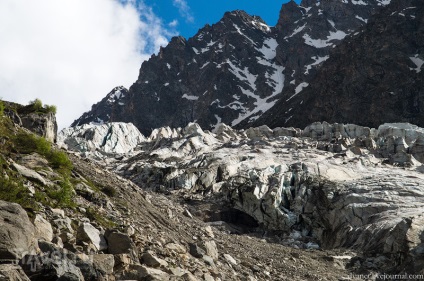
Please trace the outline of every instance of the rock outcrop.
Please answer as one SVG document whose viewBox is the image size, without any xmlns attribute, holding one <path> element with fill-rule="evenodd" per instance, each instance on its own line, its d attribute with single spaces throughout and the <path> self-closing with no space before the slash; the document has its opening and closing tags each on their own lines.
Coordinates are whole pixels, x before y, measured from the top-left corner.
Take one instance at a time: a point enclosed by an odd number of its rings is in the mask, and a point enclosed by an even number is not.
<svg viewBox="0 0 424 281">
<path fill-rule="evenodd" d="M 56 142 L 58 128 L 55 113 L 48 113 L 44 114 L 34 113 L 29 113 L 27 114 L 21 114 L 20 118 L 22 123 L 22 126 L 26 128 L 40 136 L 45 138 L 51 142 Z"/>
</svg>

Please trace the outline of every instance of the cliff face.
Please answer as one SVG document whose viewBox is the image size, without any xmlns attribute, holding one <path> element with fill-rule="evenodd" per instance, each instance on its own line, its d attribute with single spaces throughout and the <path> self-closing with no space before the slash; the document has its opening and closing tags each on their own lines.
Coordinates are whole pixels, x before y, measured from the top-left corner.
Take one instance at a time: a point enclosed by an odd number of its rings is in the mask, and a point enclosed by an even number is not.
<svg viewBox="0 0 424 281">
<path fill-rule="evenodd" d="M 329 59 L 324 63 L 315 77 L 309 81 L 308 86 L 294 93 L 292 97 L 281 99 L 277 105 L 260 119 L 257 124 L 267 124 L 271 126 L 305 126 L 311 122 L 320 121 L 352 123 L 375 127 L 385 122 L 398 122 L 405 121 L 424 126 L 423 114 L 424 106 L 424 71 L 422 67 L 424 60 L 424 3 L 420 1 L 411 1 L 394 1 L 379 13 L 372 17 L 364 27 L 349 36 L 331 52 Z"/>
<path fill-rule="evenodd" d="M 51 142 L 56 142 L 57 137 L 58 125 L 57 127 L 56 117 L 54 113 L 47 113 L 41 115 L 37 113 L 31 113 L 21 116 L 22 126 L 45 138 Z"/>
<path fill-rule="evenodd" d="M 18 125 L 23 127 L 46 139 L 51 142 L 56 142 L 58 129 L 55 112 L 49 111 L 44 108 L 38 109 L 34 109 L 32 105 L 25 106 L 15 103 L 3 101 L 5 108 L 5 114 Z"/>
<path fill-rule="evenodd" d="M 275 27 L 271 27 L 258 17 L 249 15 L 242 11 L 227 12 L 218 23 L 211 26 L 207 25 L 193 37 L 187 40 L 181 37 L 173 38 L 168 46 L 142 64 L 138 79 L 129 90 L 122 87 L 115 88 L 101 101 L 93 106 L 89 112 L 83 114 L 72 126 L 93 122 L 131 122 L 139 128 L 142 133 L 149 133 L 152 129 L 164 126 L 180 127 L 195 121 L 205 128 L 212 129 L 220 123 L 225 123 L 233 126 L 248 127 L 265 112 L 274 106 L 277 101 L 304 87 L 315 75 L 321 64 L 329 58 L 330 51 L 349 34 L 366 24 L 367 19 L 390 1 L 371 0 L 359 1 L 326 0 L 324 1 L 304 1 L 299 5 L 292 1 L 282 6 L 278 23 Z"/>
</svg>

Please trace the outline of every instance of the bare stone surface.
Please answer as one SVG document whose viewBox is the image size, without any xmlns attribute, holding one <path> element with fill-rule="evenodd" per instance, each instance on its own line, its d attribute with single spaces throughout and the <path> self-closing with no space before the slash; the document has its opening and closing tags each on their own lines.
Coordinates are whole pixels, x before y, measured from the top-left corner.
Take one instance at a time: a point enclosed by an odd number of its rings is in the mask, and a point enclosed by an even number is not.
<svg viewBox="0 0 424 281">
<path fill-rule="evenodd" d="M 23 208 L 19 204 L 11 203 L 0 200 L 0 260 L 16 260 L 22 258 L 24 254 L 30 252 L 31 248 L 34 244 L 34 228 Z"/>
</svg>

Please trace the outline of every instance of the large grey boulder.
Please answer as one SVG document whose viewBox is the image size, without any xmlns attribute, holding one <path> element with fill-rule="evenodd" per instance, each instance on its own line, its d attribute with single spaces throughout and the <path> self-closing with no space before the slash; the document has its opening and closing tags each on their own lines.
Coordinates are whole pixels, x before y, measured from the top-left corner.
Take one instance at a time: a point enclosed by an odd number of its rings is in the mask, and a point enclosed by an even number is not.
<svg viewBox="0 0 424 281">
<path fill-rule="evenodd" d="M 38 239 L 43 239 L 48 242 L 52 241 L 53 237 L 53 230 L 51 224 L 44 218 L 39 214 L 36 214 L 34 218 L 33 217 L 33 222 L 35 229 L 35 237 Z"/>
<path fill-rule="evenodd" d="M 0 260 L 12 260 L 21 259 L 26 253 L 30 252 L 34 242 L 34 227 L 30 221 L 24 209 L 19 205 L 15 203 L 11 203 L 0 200 Z"/>
<path fill-rule="evenodd" d="M 77 243 L 80 243 L 85 242 L 93 244 L 98 251 L 105 250 L 108 248 L 107 242 L 106 241 L 104 237 L 100 232 L 100 231 L 93 226 L 89 223 L 83 223 L 78 227 L 76 237 L 77 239 Z"/>
<path fill-rule="evenodd" d="M 29 278 L 33 281 L 55 281 L 59 280 L 66 281 L 85 281 L 84 277 L 80 269 L 76 265 L 77 257 L 73 254 L 62 251 L 58 251 L 54 253 L 35 255 L 26 255 L 19 263 Z"/>
<path fill-rule="evenodd" d="M 137 256 L 136 251 L 137 253 L 136 247 L 133 241 L 127 234 L 114 230 L 110 230 L 106 231 L 105 236 L 107 240 L 108 246 L 108 252 L 115 255 L 118 254 L 129 254 L 133 255 L 133 257 Z"/>
<path fill-rule="evenodd" d="M 46 181 L 40 174 L 33 170 L 25 167 L 16 163 L 12 163 L 12 167 L 19 173 L 30 180 L 32 180 L 42 184 L 42 185 L 46 185 L 47 183 Z"/>
</svg>

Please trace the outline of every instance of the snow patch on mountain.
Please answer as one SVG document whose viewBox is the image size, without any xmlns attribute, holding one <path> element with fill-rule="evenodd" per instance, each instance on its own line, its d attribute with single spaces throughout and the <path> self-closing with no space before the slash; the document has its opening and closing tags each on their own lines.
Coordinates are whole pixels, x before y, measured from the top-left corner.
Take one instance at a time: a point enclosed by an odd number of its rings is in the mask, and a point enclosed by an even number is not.
<svg viewBox="0 0 424 281">
<path fill-rule="evenodd" d="M 391 0 L 377 0 L 379 6 L 385 6 L 391 3 Z"/>
<path fill-rule="evenodd" d="M 257 49 L 258 51 L 262 53 L 264 58 L 268 60 L 271 60 L 275 58 L 276 54 L 276 49 L 278 45 L 277 40 L 273 38 L 269 38 L 265 40 L 264 39 L 263 46 L 259 49 Z"/>
<path fill-rule="evenodd" d="M 305 75 L 309 74 L 309 70 L 311 70 L 313 66 L 319 65 L 320 64 L 325 61 L 329 58 L 328 54 L 327 56 L 322 57 L 316 56 L 310 58 L 314 60 L 314 62 L 313 63 L 305 66 L 306 69 L 304 73 Z"/>
<path fill-rule="evenodd" d="M 355 18 L 365 23 L 369 22 L 368 21 L 368 20 L 361 17 L 357 15 L 356 14 Z"/>
<path fill-rule="evenodd" d="M 233 25 L 236 29 L 239 34 L 243 36 L 251 43 L 253 44 L 251 45 L 257 46 L 257 44 L 248 36 L 244 34 L 241 30 L 239 26 L 234 23 L 233 24 Z"/>
<path fill-rule="evenodd" d="M 351 0 L 352 4 L 357 5 L 369 5 L 367 3 L 361 0 Z"/>
<path fill-rule="evenodd" d="M 414 57 L 410 57 L 410 59 L 416 66 L 416 68 L 409 68 L 412 70 L 416 71 L 418 73 L 422 72 L 421 71 L 421 69 L 424 63 L 424 60 L 423 60 L 417 56 L 419 55 L 417 53 Z"/>
<path fill-rule="evenodd" d="M 295 89 L 295 94 L 288 98 L 286 101 L 289 101 L 290 100 L 297 95 L 305 88 L 309 86 L 309 83 L 305 82 L 303 82 L 299 84 Z"/>
<path fill-rule="evenodd" d="M 296 28 L 291 35 L 284 37 L 284 39 L 287 39 L 292 37 L 300 32 L 306 27 L 306 22 L 304 25 Z"/>
<path fill-rule="evenodd" d="M 333 40 L 341 40 L 345 38 L 348 34 L 340 30 L 338 30 L 335 32 L 330 31 L 330 35 L 328 35 L 326 40 L 320 39 L 312 39 L 310 35 L 306 33 L 303 35 L 304 41 L 305 39 L 305 44 L 312 46 L 316 48 L 322 48 L 330 46 L 333 46 L 333 43 L 330 42 Z"/>
<path fill-rule="evenodd" d="M 255 86 L 257 76 L 250 73 L 247 67 L 244 67 L 244 69 L 242 69 L 233 64 L 228 58 L 226 62 L 229 66 L 230 66 L 229 71 L 233 74 L 241 81 L 242 81 L 246 82 L 253 91 L 256 91 L 256 84 Z"/>
<path fill-rule="evenodd" d="M 185 94 L 181 97 L 188 100 L 192 100 L 192 101 L 200 99 L 198 98 L 200 97 Z"/>
<path fill-rule="evenodd" d="M 108 96 L 107 102 L 112 104 L 116 102 L 122 98 L 125 97 L 125 94 L 122 92 L 127 89 L 123 88 L 125 87 L 120 86 L 115 88 L 114 88 Z"/>
</svg>

